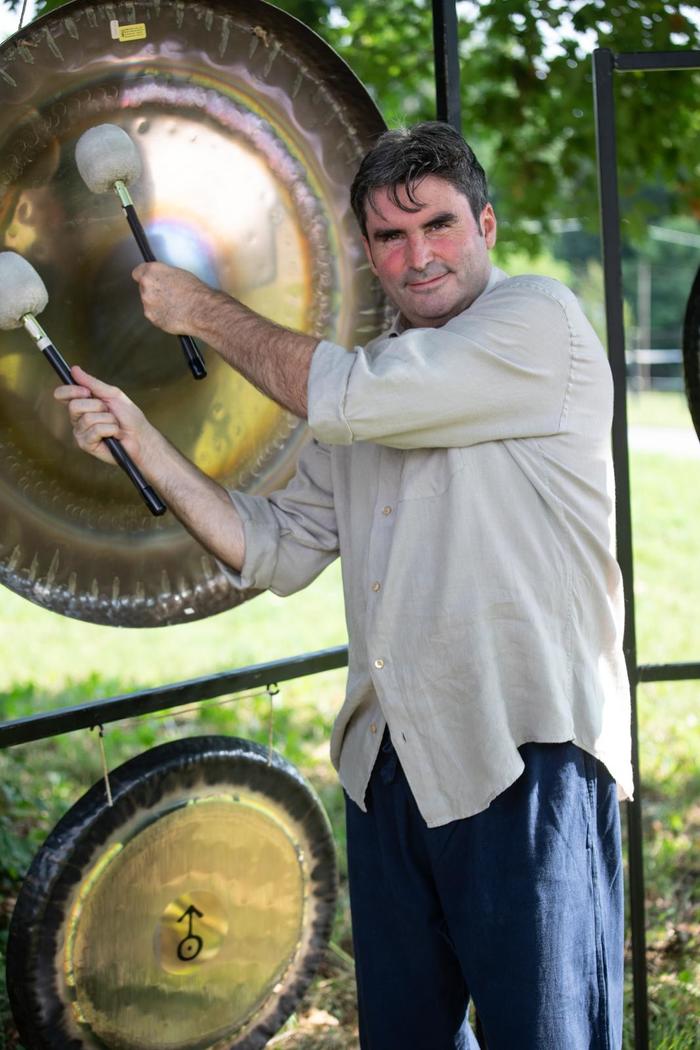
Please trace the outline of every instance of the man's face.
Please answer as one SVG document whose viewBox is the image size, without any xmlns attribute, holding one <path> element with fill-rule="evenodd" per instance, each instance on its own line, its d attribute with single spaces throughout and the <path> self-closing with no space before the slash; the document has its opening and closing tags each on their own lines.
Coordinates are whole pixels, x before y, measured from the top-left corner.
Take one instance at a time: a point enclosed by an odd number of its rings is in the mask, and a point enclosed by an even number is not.
<svg viewBox="0 0 700 1050">
<path fill-rule="evenodd" d="M 496 241 L 496 220 L 491 204 L 486 205 L 477 224 L 466 197 L 448 182 L 438 176 L 428 175 L 418 184 L 414 192 L 415 199 L 422 205 L 418 211 L 405 212 L 391 202 L 386 187 L 376 191 L 371 204 L 366 204 L 367 237 L 363 239 L 370 266 L 387 295 L 401 312 L 405 321 L 412 327 L 439 327 L 468 307 L 486 286 L 491 268 L 489 253 Z M 401 202 L 413 207 L 403 188 L 398 188 Z"/>
</svg>

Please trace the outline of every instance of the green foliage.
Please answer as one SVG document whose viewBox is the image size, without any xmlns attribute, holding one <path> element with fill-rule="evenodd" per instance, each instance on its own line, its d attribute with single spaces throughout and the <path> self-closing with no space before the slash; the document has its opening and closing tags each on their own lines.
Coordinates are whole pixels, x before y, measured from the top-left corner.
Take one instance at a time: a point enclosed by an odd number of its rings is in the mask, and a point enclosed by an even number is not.
<svg viewBox="0 0 700 1050">
<path fill-rule="evenodd" d="M 9 921 L 17 890 L 34 854 L 40 845 L 53 814 L 49 813 L 35 779 L 28 770 L 23 754 L 5 751 L 0 753 L 0 972 L 4 972 Z M 16 1039 L 10 1019 L 10 1013 L 4 978 L 0 980 L 0 1050 L 23 1050 Z"/>
<path fill-rule="evenodd" d="M 551 232 L 553 219 L 577 217 L 590 229 L 597 228 L 598 210 L 591 53 L 595 46 L 617 51 L 674 50 L 698 47 L 698 25 L 687 18 L 681 3 L 661 0 L 603 0 L 570 4 L 561 0 L 486 0 L 460 6 L 462 130 L 486 162 L 505 239 L 519 250 L 537 251 L 542 233 Z M 692 149 L 700 121 L 697 108 L 698 73 L 625 74 L 618 77 L 617 103 L 620 191 L 629 236 L 640 238 L 649 220 L 677 212 L 699 215 L 698 165 Z M 316 29 L 342 54 L 378 102 L 390 126 L 434 117 L 431 7 L 421 0 L 387 0 L 380 5 L 341 1 L 331 15 L 323 3 L 316 6 Z M 279 5 L 296 14 L 297 0 L 283 0 Z"/>
<path fill-rule="evenodd" d="M 17 766 L 13 769 L 11 764 L 9 770 L 2 770 L 10 777 L 0 784 L 0 886 L 16 883 L 25 873 L 33 855 L 39 845 L 40 837 L 37 831 L 37 816 L 40 821 L 43 814 L 43 806 L 37 803 L 34 791 L 25 797 L 19 784 L 22 779 L 22 771 Z"/>
<path fill-rule="evenodd" d="M 519 239 L 523 218 L 538 220 L 546 230 L 553 219 L 575 216 L 593 229 L 598 214 L 592 85 L 591 48 L 605 47 L 615 51 L 670 50 L 697 46 L 698 30 L 681 11 L 682 5 L 654 0 L 626 0 L 569 4 L 556 0 L 491 0 L 478 6 L 478 18 L 463 44 L 468 60 L 463 94 L 466 119 L 491 144 L 491 174 L 501 215 L 510 221 Z M 616 80 L 620 190 L 629 233 L 640 234 L 651 217 L 675 210 L 688 211 L 697 207 L 697 172 L 691 146 L 698 128 L 696 73 L 621 74 Z M 648 197 L 649 185 L 664 185 L 663 203 Z"/>
</svg>

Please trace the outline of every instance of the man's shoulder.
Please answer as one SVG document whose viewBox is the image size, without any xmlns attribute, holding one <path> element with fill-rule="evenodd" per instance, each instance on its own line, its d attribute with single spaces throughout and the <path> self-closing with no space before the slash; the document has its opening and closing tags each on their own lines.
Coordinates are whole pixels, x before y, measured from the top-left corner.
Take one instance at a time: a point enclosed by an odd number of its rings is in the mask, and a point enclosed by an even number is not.
<svg viewBox="0 0 700 1050">
<path fill-rule="evenodd" d="M 497 280 L 491 282 L 485 291 L 484 298 L 495 296 L 502 298 L 510 296 L 526 299 L 530 298 L 535 302 L 545 299 L 556 302 L 565 308 L 578 304 L 576 297 L 570 288 L 562 282 L 555 278 L 539 274 L 523 274 L 511 276 L 497 270 Z"/>
<path fill-rule="evenodd" d="M 559 279 L 539 274 L 524 274 L 509 276 L 501 271 L 495 281 L 490 282 L 484 294 L 461 316 L 468 317 L 471 309 L 477 308 L 482 323 L 502 323 L 520 328 L 524 325 L 535 337 L 545 333 L 550 341 L 558 331 L 570 346 L 586 347 L 595 357 L 604 352 L 600 339 L 589 322 L 582 306 L 574 292 Z"/>
</svg>

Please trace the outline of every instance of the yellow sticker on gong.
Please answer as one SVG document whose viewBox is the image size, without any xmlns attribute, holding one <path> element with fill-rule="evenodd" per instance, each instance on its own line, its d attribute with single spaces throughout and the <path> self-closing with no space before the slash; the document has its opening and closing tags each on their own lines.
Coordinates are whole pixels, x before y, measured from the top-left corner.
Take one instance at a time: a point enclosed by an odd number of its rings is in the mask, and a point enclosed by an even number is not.
<svg viewBox="0 0 700 1050">
<path fill-rule="evenodd" d="M 142 39 L 146 39 L 147 33 L 145 23 L 138 23 L 125 26 L 119 26 L 118 31 L 118 37 L 120 42 L 125 42 Z"/>
</svg>

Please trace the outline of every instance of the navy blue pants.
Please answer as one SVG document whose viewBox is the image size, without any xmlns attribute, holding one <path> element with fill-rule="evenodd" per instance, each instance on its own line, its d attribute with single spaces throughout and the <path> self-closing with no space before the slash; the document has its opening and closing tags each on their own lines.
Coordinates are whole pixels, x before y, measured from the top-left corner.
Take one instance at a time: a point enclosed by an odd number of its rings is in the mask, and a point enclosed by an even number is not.
<svg viewBox="0 0 700 1050">
<path fill-rule="evenodd" d="M 362 1050 L 463 1050 L 476 1046 L 467 1021 L 470 999 L 478 1013 L 489 1050 L 618 1050 L 621 1046 L 623 967 L 622 869 L 616 788 L 604 766 L 573 744 L 525 744 L 520 750 L 526 767 L 519 779 L 480 814 L 429 830 L 419 813 L 390 739 L 386 735 L 367 790 L 367 814 L 347 799 L 348 863 Z"/>
</svg>

